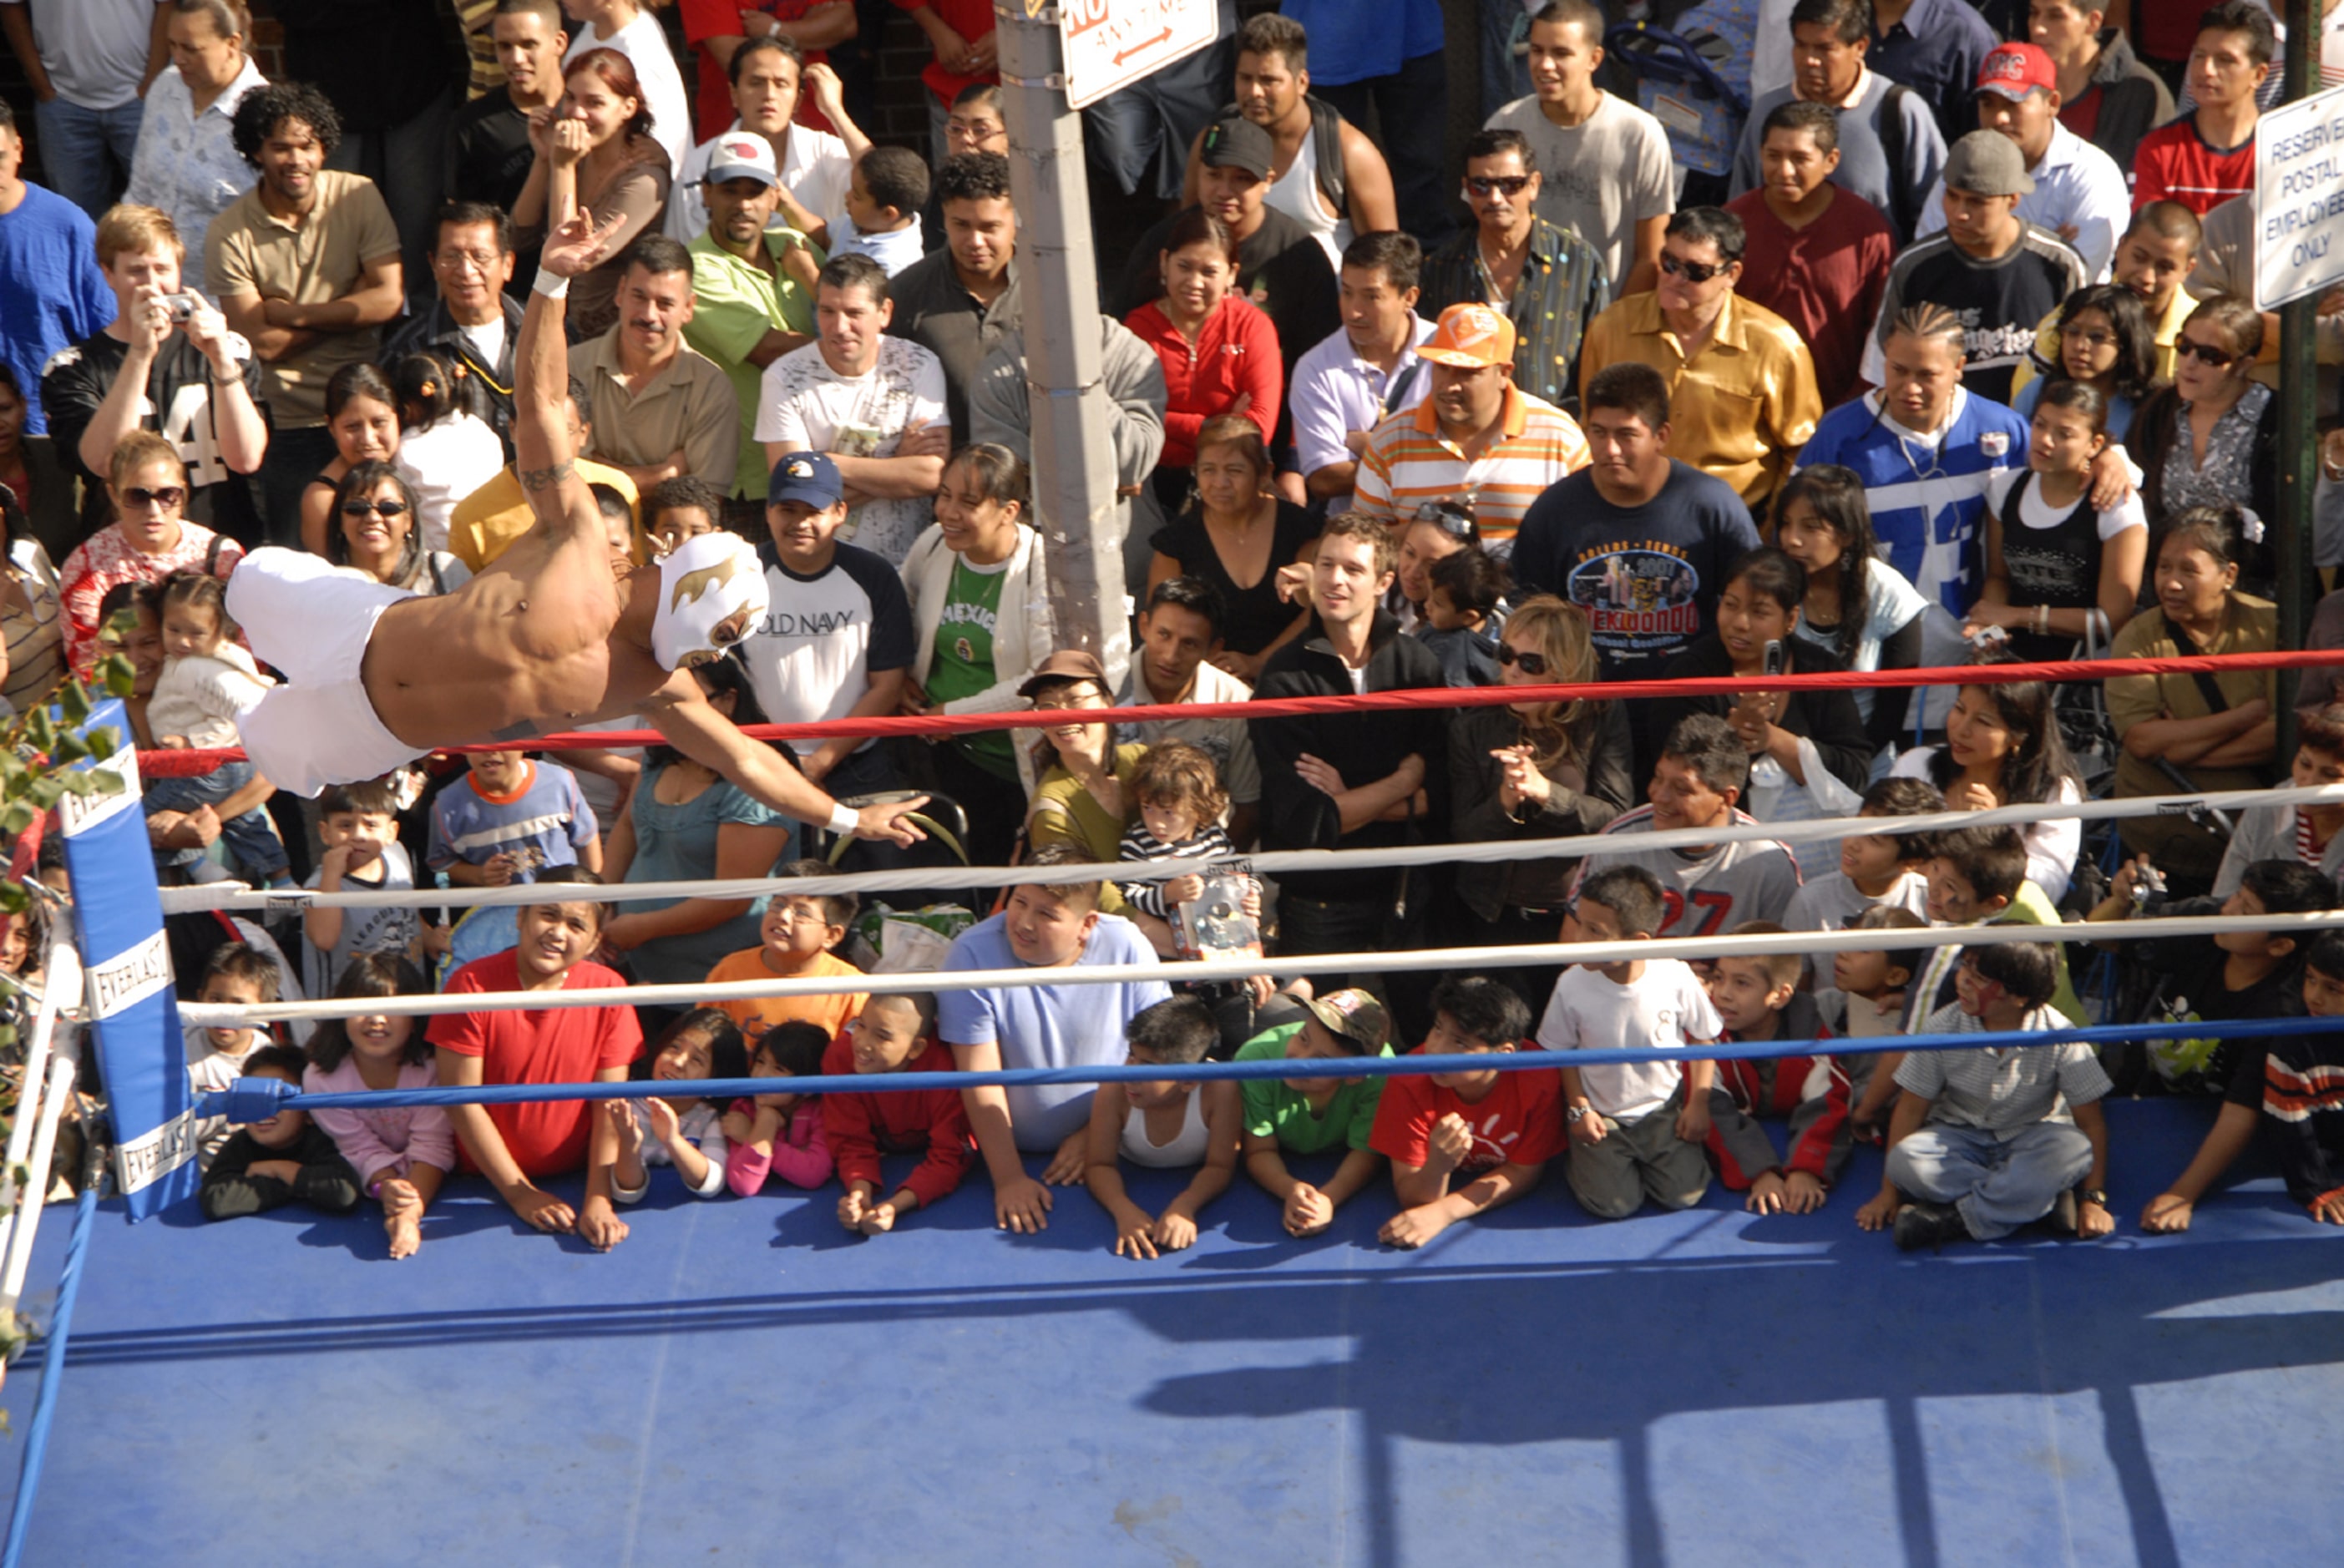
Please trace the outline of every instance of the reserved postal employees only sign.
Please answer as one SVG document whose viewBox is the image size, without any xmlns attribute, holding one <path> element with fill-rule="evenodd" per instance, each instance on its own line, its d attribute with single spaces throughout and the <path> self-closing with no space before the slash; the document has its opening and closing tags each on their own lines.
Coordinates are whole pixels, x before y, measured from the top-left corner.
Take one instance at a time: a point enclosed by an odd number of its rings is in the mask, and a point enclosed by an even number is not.
<svg viewBox="0 0 2344 1568">
<path fill-rule="evenodd" d="M 2255 294 L 2257 306 L 2267 310 L 2344 282 L 2344 87 L 2337 87 L 2267 113 L 2258 126 L 2257 156 Z"/>
<path fill-rule="evenodd" d="M 1067 106 L 1078 109 L 1212 43 L 1217 31 L 1217 0 L 1057 0 Z"/>
</svg>

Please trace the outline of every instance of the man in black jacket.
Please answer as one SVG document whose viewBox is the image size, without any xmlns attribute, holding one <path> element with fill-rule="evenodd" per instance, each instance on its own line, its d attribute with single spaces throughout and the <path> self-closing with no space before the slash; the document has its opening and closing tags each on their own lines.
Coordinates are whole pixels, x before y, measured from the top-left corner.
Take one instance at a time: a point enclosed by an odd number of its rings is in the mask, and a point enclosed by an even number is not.
<svg viewBox="0 0 2344 1568">
<path fill-rule="evenodd" d="M 1266 850 L 1397 848 L 1424 835 L 1425 824 L 1447 825 L 1444 713 L 1429 709 L 1252 719 L 1248 731 L 1262 774 L 1261 843 Z M 1397 620 L 1379 606 L 1394 578 L 1394 551 L 1389 533 L 1375 521 L 1347 515 L 1329 521 L 1310 570 L 1308 593 L 1318 618 L 1318 630 L 1273 654 L 1255 691 L 1257 699 L 1359 694 L 1445 684 L 1439 657 L 1421 642 L 1400 634 Z M 1289 874 L 1280 878 L 1278 951 L 1290 956 L 1381 949 L 1397 933 L 1394 918 L 1403 878 L 1396 867 Z M 1420 917 L 1427 899 L 1421 872 L 1409 880 L 1408 916 Z M 1312 977 L 1322 987 L 1352 982 L 1330 976 Z M 1411 995 L 1423 989 L 1409 976 L 1399 988 Z"/>
<path fill-rule="evenodd" d="M 438 294 L 428 311 L 411 315 L 388 337 L 384 363 L 392 366 L 404 355 L 426 351 L 441 357 L 460 372 L 460 406 L 493 429 L 511 459 L 515 357 L 523 308 L 504 291 L 516 266 L 511 223 L 501 208 L 477 201 L 452 201 L 440 210 L 429 261 Z"/>
</svg>

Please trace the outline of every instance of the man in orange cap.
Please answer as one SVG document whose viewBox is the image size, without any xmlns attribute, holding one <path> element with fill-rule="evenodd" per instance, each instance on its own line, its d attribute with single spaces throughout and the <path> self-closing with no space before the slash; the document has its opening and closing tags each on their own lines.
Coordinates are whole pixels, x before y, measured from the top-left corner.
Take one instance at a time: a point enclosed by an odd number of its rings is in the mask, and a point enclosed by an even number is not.
<svg viewBox="0 0 2344 1568">
<path fill-rule="evenodd" d="M 1453 498 L 1470 507 L 1481 541 L 1493 554 L 1508 554 L 1523 512 L 1549 486 L 1588 464 L 1588 443 L 1571 416 L 1513 385 L 1515 329 L 1506 316 L 1485 303 L 1461 303 L 1447 309 L 1417 354 L 1430 366 L 1431 393 L 1416 410 L 1389 417 L 1370 434 L 1356 479 L 1354 509 L 1397 530 L 1405 527 L 1423 503 Z"/>
</svg>

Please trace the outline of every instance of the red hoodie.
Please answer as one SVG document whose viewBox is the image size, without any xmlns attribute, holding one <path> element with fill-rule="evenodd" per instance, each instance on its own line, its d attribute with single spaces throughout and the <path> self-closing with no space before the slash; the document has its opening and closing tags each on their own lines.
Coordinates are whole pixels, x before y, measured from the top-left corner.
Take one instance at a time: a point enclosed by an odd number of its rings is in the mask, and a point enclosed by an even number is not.
<svg viewBox="0 0 2344 1568">
<path fill-rule="evenodd" d="M 1142 306 L 1127 319 L 1127 327 L 1157 352 L 1163 366 L 1167 395 L 1161 467 L 1193 467 L 1197 434 L 1206 420 L 1228 411 L 1239 395 L 1250 393 L 1252 400 L 1243 415 L 1258 428 L 1266 443 L 1278 420 L 1284 369 L 1277 332 L 1267 315 L 1234 291 L 1206 321 L 1193 348 L 1164 313 L 1161 300 Z"/>
<path fill-rule="evenodd" d="M 896 1189 L 910 1189 L 924 1209 L 953 1191 L 962 1180 L 971 1158 L 972 1136 L 961 1093 L 952 1089 L 825 1094 L 821 1103 L 825 1133 L 841 1182 L 850 1186 L 859 1179 L 872 1183 L 883 1199 Z M 850 1037 L 842 1029 L 826 1050 L 821 1068 L 825 1076 L 855 1073 Z M 924 1150 L 927 1158 L 893 1189 L 881 1177 L 880 1156 Z M 947 1047 L 933 1041 L 901 1070 L 914 1072 L 953 1071 L 956 1066 Z"/>
</svg>

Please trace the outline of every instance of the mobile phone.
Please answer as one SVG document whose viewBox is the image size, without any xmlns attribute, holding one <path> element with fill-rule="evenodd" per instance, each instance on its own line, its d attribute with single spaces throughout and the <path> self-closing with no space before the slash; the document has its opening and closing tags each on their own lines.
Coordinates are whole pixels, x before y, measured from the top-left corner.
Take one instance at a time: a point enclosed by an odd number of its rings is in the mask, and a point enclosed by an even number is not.
<svg viewBox="0 0 2344 1568">
<path fill-rule="evenodd" d="M 1770 639 L 1764 646 L 1763 673 L 1767 676 L 1779 676 L 1784 672 L 1784 650 L 1783 642 L 1777 639 Z"/>
</svg>

